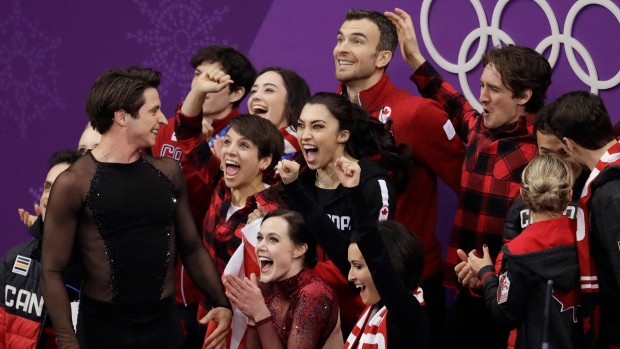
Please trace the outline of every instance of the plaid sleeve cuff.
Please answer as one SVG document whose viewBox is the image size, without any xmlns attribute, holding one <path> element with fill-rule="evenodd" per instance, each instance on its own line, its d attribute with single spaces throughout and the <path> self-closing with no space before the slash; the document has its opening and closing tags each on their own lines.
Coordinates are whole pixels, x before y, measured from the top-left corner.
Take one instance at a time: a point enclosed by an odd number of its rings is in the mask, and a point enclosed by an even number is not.
<svg viewBox="0 0 620 349">
<path fill-rule="evenodd" d="M 410 80 L 414 82 L 417 86 L 419 91 L 423 97 L 431 97 L 435 95 L 443 82 L 443 78 L 441 76 L 430 63 L 426 61 L 410 76 Z"/>
<path fill-rule="evenodd" d="M 175 134 L 178 139 L 187 139 L 195 137 L 198 134 L 202 132 L 202 118 L 197 115 L 193 116 L 183 114 L 181 110 L 182 102 L 177 108 L 175 118 Z"/>
</svg>

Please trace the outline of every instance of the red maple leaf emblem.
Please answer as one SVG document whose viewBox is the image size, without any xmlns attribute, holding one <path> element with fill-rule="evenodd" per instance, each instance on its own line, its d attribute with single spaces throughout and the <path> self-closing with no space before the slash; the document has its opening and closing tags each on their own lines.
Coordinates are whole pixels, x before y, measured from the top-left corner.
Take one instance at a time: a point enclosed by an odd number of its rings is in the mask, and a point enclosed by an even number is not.
<svg viewBox="0 0 620 349">
<path fill-rule="evenodd" d="M 561 308 L 561 312 L 567 311 L 572 308 L 573 316 L 573 320 L 576 324 L 578 320 L 577 317 L 577 307 L 581 305 L 579 305 L 579 299 L 578 292 L 575 292 L 575 288 L 567 293 L 560 292 L 554 289 L 552 294 L 553 298 L 557 300 L 562 306 Z"/>
</svg>

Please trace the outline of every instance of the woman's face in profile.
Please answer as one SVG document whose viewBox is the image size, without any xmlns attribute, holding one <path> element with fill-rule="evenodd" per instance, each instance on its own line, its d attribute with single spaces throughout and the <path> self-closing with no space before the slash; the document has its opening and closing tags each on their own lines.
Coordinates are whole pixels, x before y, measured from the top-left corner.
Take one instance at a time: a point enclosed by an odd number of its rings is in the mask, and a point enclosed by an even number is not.
<svg viewBox="0 0 620 349">
<path fill-rule="evenodd" d="M 375 286 L 370 272 L 363 256 L 356 243 L 350 243 L 348 251 L 348 257 L 350 265 L 350 269 L 348 277 L 348 280 L 354 284 L 360 292 L 360 296 L 364 304 L 369 305 L 377 304 L 381 298 Z"/>
</svg>

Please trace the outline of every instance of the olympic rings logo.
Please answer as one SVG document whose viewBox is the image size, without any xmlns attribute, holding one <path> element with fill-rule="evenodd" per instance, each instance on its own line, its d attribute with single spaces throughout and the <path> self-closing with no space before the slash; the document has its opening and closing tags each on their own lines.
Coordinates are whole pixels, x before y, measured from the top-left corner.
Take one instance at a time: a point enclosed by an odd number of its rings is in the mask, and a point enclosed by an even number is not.
<svg viewBox="0 0 620 349">
<path fill-rule="evenodd" d="M 470 0 L 475 9 L 480 27 L 469 33 L 464 40 L 459 51 L 457 64 L 453 64 L 442 57 L 433 44 L 430 34 L 428 19 L 432 0 L 424 0 L 421 8 L 420 21 L 421 33 L 427 49 L 434 61 L 445 70 L 458 75 L 460 84 L 464 95 L 476 109 L 481 110 L 481 105 L 471 91 L 465 74 L 473 69 L 480 63 L 487 46 L 489 35 L 495 47 L 502 43 L 514 44 L 512 38 L 505 32 L 498 28 L 502 12 L 509 0 L 499 0 L 493 12 L 490 27 L 487 23 L 486 14 L 479 0 Z M 572 28 L 577 14 L 585 7 L 589 5 L 596 5 L 603 6 L 613 14 L 620 23 L 620 8 L 610 0 L 578 0 L 568 12 L 562 34 L 560 31 L 559 24 L 551 7 L 546 0 L 534 0 L 548 18 L 551 30 L 551 35 L 541 41 L 535 49 L 539 53 L 544 52 L 551 45 L 551 49 L 548 61 L 553 69 L 559 57 L 561 43 L 563 45 L 569 64 L 579 79 L 584 83 L 589 86 L 592 93 L 598 93 L 599 89 L 609 89 L 620 84 L 620 71 L 611 79 L 603 81 L 599 80 L 595 64 L 585 46 L 572 36 Z M 478 48 L 470 60 L 466 61 L 468 52 L 475 39 L 479 39 Z M 575 57 L 575 50 L 579 53 L 587 68 L 587 73 L 582 69 Z"/>
</svg>

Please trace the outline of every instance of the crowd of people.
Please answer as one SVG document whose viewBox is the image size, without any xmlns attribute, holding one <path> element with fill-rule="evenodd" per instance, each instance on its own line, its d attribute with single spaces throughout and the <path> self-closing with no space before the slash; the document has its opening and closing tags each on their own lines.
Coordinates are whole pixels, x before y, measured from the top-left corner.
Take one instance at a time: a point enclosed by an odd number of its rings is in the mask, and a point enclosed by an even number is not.
<svg viewBox="0 0 620 349">
<path fill-rule="evenodd" d="M 570 91 L 546 105 L 552 70 L 546 59 L 531 48 L 515 45 L 494 48 L 484 55 L 479 99 L 483 109 L 480 113 L 436 72 L 420 51 L 411 17 L 404 11 L 380 12 L 350 9 L 338 32 L 333 55 L 337 85 L 332 92 L 311 93 L 307 82 L 293 70 L 270 66 L 258 72 L 242 52 L 220 44 L 203 47 L 189 60 L 195 72 L 189 91 L 172 118 L 165 119 L 158 94 L 160 73 L 147 67 L 111 68 L 96 79 L 85 102 L 89 122 L 77 149 L 53 153 L 41 200 L 33 214 L 19 208 L 19 215 L 34 239 L 11 249 L 4 257 L 0 277 L 0 348 L 437 348 L 620 348 L 620 146 L 602 99 L 586 91 Z M 459 201 L 446 260 L 441 260 L 441 245 L 436 236 L 438 177 L 453 190 Z M 385 72 L 399 46 L 421 98 L 394 86 Z M 455 299 L 446 303 L 446 288 L 455 289 Z M 239 113 L 239 105 L 247 98 L 247 114 Z"/>
</svg>

